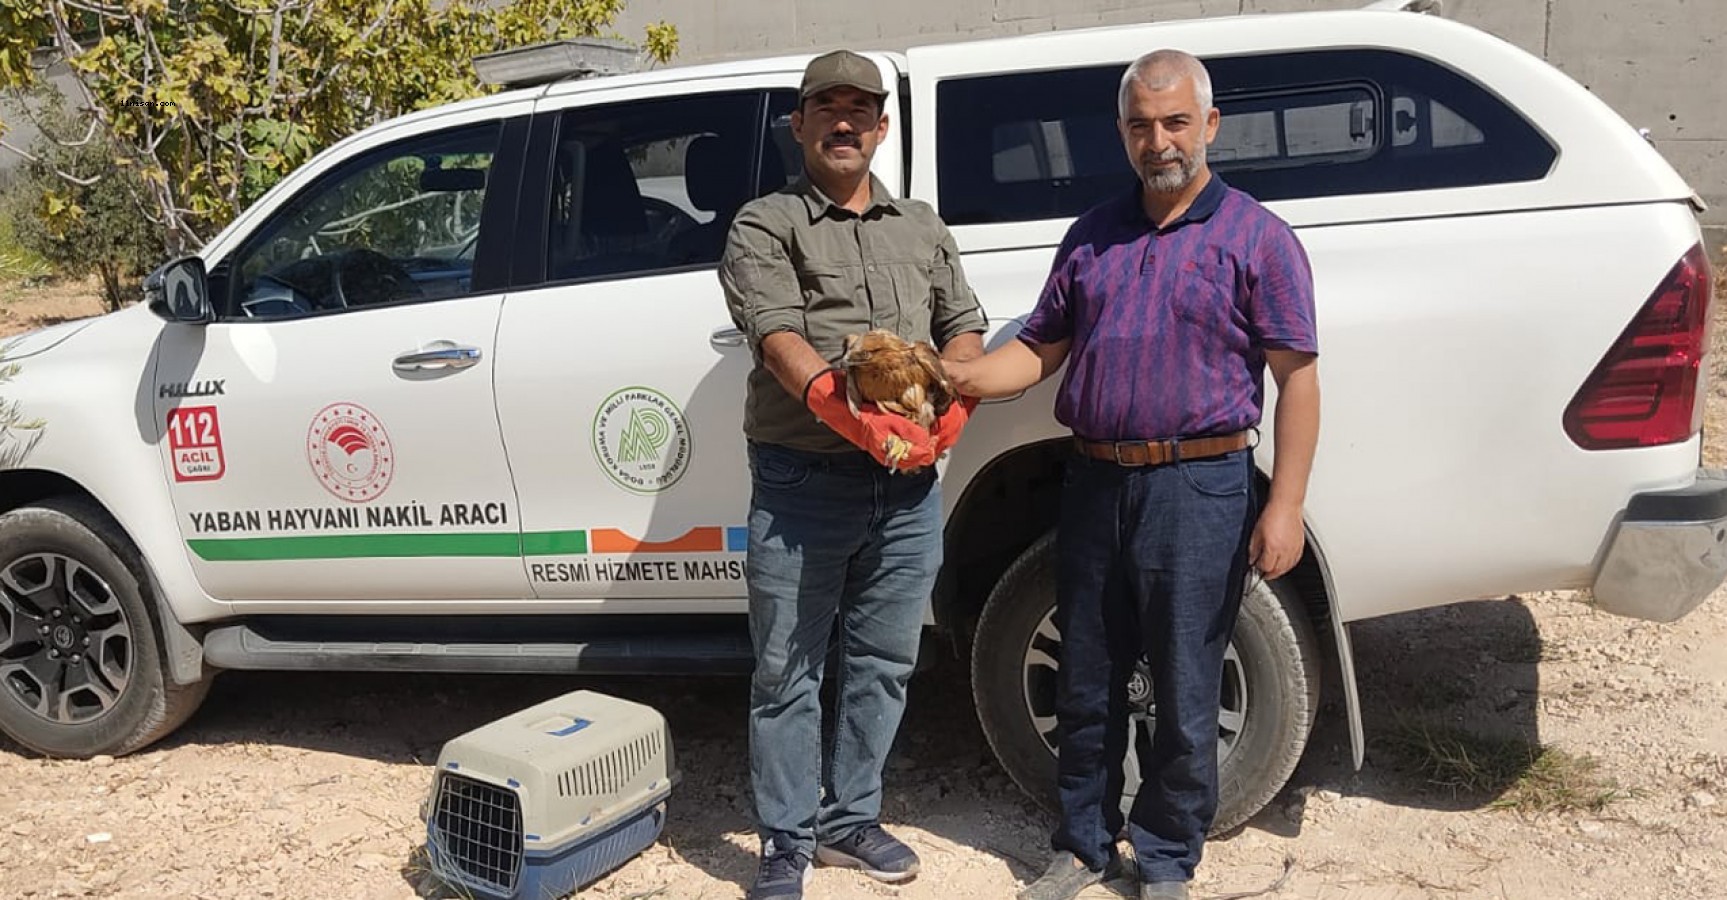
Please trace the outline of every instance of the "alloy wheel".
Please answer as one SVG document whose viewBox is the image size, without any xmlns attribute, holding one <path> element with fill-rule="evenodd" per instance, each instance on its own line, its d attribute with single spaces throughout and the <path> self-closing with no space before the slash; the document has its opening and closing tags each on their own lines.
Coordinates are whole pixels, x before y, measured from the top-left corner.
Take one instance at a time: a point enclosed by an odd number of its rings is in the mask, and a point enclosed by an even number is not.
<svg viewBox="0 0 1727 900">
<path fill-rule="evenodd" d="M 129 683 L 135 656 L 131 625 L 115 593 L 100 575 L 76 559 L 57 553 L 37 553 L 17 559 L 0 572 L 0 692 L 47 721 L 61 725 L 80 724 L 100 717 L 116 704 Z"/>
</svg>

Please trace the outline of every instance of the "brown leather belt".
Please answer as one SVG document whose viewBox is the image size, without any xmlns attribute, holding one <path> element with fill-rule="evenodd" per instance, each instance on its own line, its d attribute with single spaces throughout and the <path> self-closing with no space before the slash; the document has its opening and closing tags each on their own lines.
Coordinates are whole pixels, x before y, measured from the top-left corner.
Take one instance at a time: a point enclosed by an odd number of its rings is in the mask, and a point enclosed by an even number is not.
<svg viewBox="0 0 1727 900">
<path fill-rule="evenodd" d="M 1213 457 L 1250 447 L 1249 429 L 1233 434 L 1195 438 L 1183 440 L 1175 439 L 1156 441 L 1089 441 L 1075 437 L 1074 442 L 1079 452 L 1091 458 L 1129 466 L 1160 465 L 1177 461 Z"/>
</svg>

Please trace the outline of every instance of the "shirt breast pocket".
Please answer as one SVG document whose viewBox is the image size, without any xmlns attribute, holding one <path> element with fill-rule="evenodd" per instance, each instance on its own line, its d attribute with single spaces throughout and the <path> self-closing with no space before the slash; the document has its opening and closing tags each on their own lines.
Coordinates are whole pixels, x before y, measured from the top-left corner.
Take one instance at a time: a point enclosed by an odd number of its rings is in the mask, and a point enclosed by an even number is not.
<svg viewBox="0 0 1727 900">
<path fill-rule="evenodd" d="M 799 284 L 806 298 L 812 300 L 822 297 L 848 296 L 850 291 L 845 288 L 848 276 L 844 266 L 807 261 L 795 268 Z"/>
<path fill-rule="evenodd" d="M 1174 280 L 1172 304 L 1178 320 L 1183 324 L 1205 329 L 1220 328 L 1231 321 L 1236 291 L 1236 270 L 1228 253 L 1217 245 L 1206 245 L 1178 264 L 1179 268 Z"/>
<path fill-rule="evenodd" d="M 803 296 L 806 338 L 817 351 L 831 360 L 837 358 L 846 335 L 861 333 L 870 328 L 870 313 L 868 299 L 862 292 L 856 267 L 807 261 L 797 267 L 797 275 Z"/>
</svg>

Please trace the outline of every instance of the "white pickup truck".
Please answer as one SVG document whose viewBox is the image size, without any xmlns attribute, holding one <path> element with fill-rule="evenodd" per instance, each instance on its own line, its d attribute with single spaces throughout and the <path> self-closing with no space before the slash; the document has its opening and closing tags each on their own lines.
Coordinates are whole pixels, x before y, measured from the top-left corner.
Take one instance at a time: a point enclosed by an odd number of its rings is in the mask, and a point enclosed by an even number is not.
<svg viewBox="0 0 1727 900">
<path fill-rule="evenodd" d="M 787 120 L 805 56 L 541 83 L 388 121 L 338 143 L 292 173 L 193 256 L 162 267 L 135 308 L 25 334 L 5 345 L 0 463 L 0 731 L 43 754 L 74 757 L 132 752 L 182 724 L 223 669 L 646 672 L 747 672 L 743 539 L 748 483 L 740 421 L 749 351 L 730 325 L 714 269 L 732 213 L 800 172 Z M 1296 228 L 1315 269 L 1326 412 L 1306 510 L 1310 553 L 1289 577 L 1248 588 L 1221 711 L 1224 783 L 1218 830 L 1236 826 L 1276 794 L 1302 754 L 1319 698 L 1323 656 L 1336 654 L 1360 764 L 1362 736 L 1347 624 L 1404 610 L 1541 589 L 1588 588 L 1607 612 L 1669 622 L 1699 604 L 1727 574 L 1727 480 L 1699 468 L 1710 290 L 1693 191 L 1632 127 L 1565 74 L 1503 41 L 1440 17 L 1376 10 L 1196 20 L 958 43 L 872 55 L 892 91 L 892 133 L 873 163 L 886 185 L 932 204 L 952 228 L 999 345 L 1031 309 L 1062 233 L 1079 212 L 1133 182 L 1114 128 L 1116 81 L 1127 62 L 1158 45 L 1188 49 L 1209 61 L 1223 124 L 1210 158 L 1223 179 L 1261 199 Z M 1028 792 L 1046 797 L 1053 781 L 1053 676 L 1060 659 L 1050 562 L 1065 432 L 1052 420 L 1053 379 L 1021 397 L 984 405 L 944 466 L 947 562 L 928 613 L 929 634 L 969 649 L 979 717 L 1003 765 Z M 1141 737 L 1150 714 L 1143 677 L 1132 685 Z M 1277 447 L 1269 439 L 1256 453 L 1266 473 Z"/>
</svg>

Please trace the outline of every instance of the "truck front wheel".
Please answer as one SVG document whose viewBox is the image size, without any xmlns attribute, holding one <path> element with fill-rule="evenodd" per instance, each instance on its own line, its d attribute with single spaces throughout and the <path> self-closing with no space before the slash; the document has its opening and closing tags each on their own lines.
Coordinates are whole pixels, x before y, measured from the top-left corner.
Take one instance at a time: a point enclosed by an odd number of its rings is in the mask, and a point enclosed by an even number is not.
<svg viewBox="0 0 1727 900">
<path fill-rule="evenodd" d="M 1285 583 L 1257 581 L 1245 592 L 1232 642 L 1226 654 L 1219 728 L 1220 798 L 1212 834 L 1231 831 L 1262 809 L 1288 781 L 1305 748 L 1319 700 L 1319 663 L 1316 641 L 1296 595 Z M 1014 562 L 993 589 L 980 618 L 972 649 L 972 683 L 981 725 L 1000 763 L 1019 787 L 1043 805 L 1054 810 L 1058 735 L 1055 700 L 1062 641 L 1053 619 L 1056 593 L 1056 545 L 1053 531 L 1039 539 Z M 1131 716 L 1123 808 L 1130 806 L 1140 783 L 1137 749 L 1150 739 L 1155 713 L 1148 672 L 1142 664 L 1129 685 Z"/>
<path fill-rule="evenodd" d="M 173 730 L 194 712 L 208 691 L 209 679 L 181 687 L 167 678 L 145 591 L 142 566 L 128 539 L 102 510 L 81 498 L 55 498 L 0 514 L 0 731 L 24 746 L 48 756 L 84 758 L 100 754 L 120 755 L 137 750 Z"/>
</svg>

